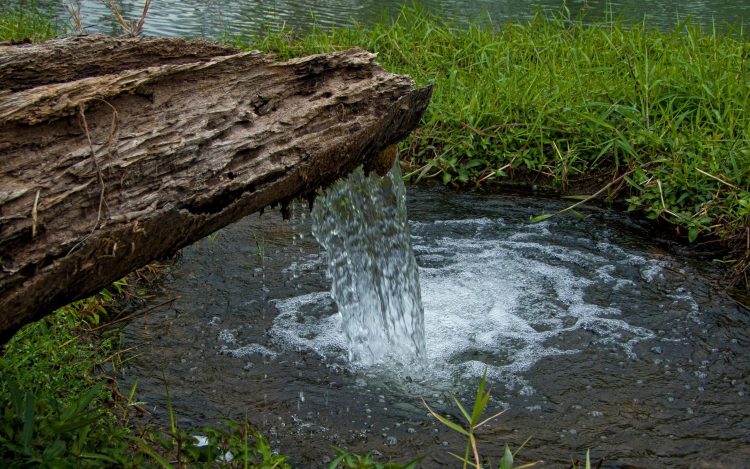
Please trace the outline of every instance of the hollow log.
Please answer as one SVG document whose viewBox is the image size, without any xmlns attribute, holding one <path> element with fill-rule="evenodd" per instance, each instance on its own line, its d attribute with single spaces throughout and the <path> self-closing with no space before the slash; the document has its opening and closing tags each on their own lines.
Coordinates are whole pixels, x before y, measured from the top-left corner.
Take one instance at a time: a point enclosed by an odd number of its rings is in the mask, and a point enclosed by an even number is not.
<svg viewBox="0 0 750 469">
<path fill-rule="evenodd" d="M 5 342 L 18 328 L 68 303 L 95 293 L 135 269 L 169 255 L 224 226 L 272 204 L 286 205 L 295 198 L 308 197 L 358 166 L 377 167 L 377 157 L 415 128 L 429 101 L 430 89 L 416 89 L 408 77 L 387 73 L 374 60 L 374 54 L 356 49 L 283 61 L 256 52 L 241 52 L 218 44 L 169 38 L 121 38 L 87 36 L 61 39 L 35 45 L 0 46 L 0 343 Z"/>
</svg>

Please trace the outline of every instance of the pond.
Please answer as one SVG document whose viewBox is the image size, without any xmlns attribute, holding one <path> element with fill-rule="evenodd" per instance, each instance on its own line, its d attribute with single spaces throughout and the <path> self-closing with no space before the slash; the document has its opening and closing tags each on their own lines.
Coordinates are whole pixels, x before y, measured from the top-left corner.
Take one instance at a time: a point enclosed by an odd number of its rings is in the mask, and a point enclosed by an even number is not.
<svg viewBox="0 0 750 469">
<path fill-rule="evenodd" d="M 145 34 L 212 38 L 245 33 L 257 33 L 267 29 L 276 30 L 282 25 L 299 29 L 316 24 L 326 28 L 333 26 L 347 26 L 357 23 L 368 23 L 380 18 L 396 15 L 404 0 L 200 0 L 159 0 L 153 2 L 144 28 Z M 506 21 L 529 18 L 538 9 L 558 13 L 565 4 L 574 18 L 582 14 L 592 20 L 621 15 L 628 20 L 640 21 L 645 18 L 648 23 L 663 28 L 669 28 L 689 16 L 708 28 L 715 22 L 746 26 L 750 17 L 750 3 L 744 0 L 669 0 L 656 2 L 644 0 L 548 0 L 528 1 L 506 0 L 422 0 L 422 4 L 429 10 L 459 21 L 475 20 L 499 25 Z M 80 0 L 83 22 L 89 31 L 110 33 L 119 31 L 112 14 L 102 0 Z M 125 17 L 140 17 L 144 2 L 140 0 L 116 0 Z M 67 17 L 58 0 L 39 0 L 38 4 L 48 4 L 58 9 L 62 18 Z"/>
<path fill-rule="evenodd" d="M 223 417 L 248 418 L 298 467 L 322 467 L 335 446 L 405 460 L 425 454 L 425 467 L 452 466 L 448 451 L 462 451 L 461 441 L 427 415 L 421 397 L 442 413 L 459 416 L 450 395 L 469 403 L 485 368 L 492 388 L 490 411 L 508 410 L 482 432 L 481 443 L 496 460 L 505 441 L 516 447 L 531 437 L 520 455 L 559 466 L 581 457 L 589 447 L 594 458 L 606 457 L 604 467 L 744 467 L 750 460 L 750 409 L 747 405 L 750 359 L 750 316 L 722 292 L 710 265 L 677 254 L 667 242 L 654 239 L 647 226 L 596 207 L 583 210 L 586 220 L 562 216 L 531 224 L 530 217 L 562 208 L 558 201 L 421 188 L 408 190 L 409 223 L 419 271 L 424 309 L 427 363 L 425 368 L 366 367 L 349 364 L 337 306 L 330 300 L 325 258 L 311 235 L 308 208 L 295 205 L 292 220 L 284 222 L 276 211 L 247 218 L 186 249 L 169 268 L 153 304 L 177 298 L 127 326 L 126 347 L 136 347 L 121 380 L 124 393 L 138 378 L 138 396 L 158 418 L 166 418 L 166 389 L 170 392 L 179 426 L 217 424 Z"/>
</svg>

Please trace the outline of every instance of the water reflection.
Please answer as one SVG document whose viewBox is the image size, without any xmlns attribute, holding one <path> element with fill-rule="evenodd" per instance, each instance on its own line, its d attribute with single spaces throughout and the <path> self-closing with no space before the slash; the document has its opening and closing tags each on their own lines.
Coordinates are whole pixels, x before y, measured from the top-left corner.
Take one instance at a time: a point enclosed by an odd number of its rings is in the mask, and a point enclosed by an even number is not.
<svg viewBox="0 0 750 469">
<path fill-rule="evenodd" d="M 324 27 L 349 26 L 355 23 L 369 23 L 383 17 L 397 14 L 404 0 L 157 0 L 152 4 L 144 30 L 146 34 L 157 35 L 217 38 L 228 35 L 259 33 L 265 30 L 274 30 L 284 26 L 303 29 L 316 24 Z M 587 19 L 594 20 L 621 16 L 632 21 L 646 20 L 650 24 L 667 29 L 689 16 L 707 28 L 712 26 L 714 22 L 745 25 L 750 17 L 750 2 L 742 0 L 665 0 L 658 2 L 642 0 L 542 0 L 528 1 L 506 0 L 423 0 L 422 4 L 429 10 L 460 22 L 471 20 L 497 25 L 506 21 L 529 18 L 538 9 L 548 12 L 559 12 L 565 4 L 574 18 L 585 13 Z M 88 31 L 110 33 L 119 31 L 112 14 L 102 0 L 79 0 L 85 25 Z M 143 7 L 142 0 L 115 0 L 125 17 L 139 17 Z M 67 16 L 58 0 L 42 0 L 36 3 L 55 8 L 63 19 Z M 17 3 L 23 0 L 9 0 Z"/>
</svg>

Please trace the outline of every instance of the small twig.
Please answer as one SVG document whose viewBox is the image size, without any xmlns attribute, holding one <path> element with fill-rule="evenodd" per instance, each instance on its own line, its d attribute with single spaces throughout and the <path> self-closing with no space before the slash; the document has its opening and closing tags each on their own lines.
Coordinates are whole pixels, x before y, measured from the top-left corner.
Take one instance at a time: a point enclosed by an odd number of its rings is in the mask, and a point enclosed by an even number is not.
<svg viewBox="0 0 750 469">
<path fill-rule="evenodd" d="M 121 392 L 118 387 L 115 378 L 110 376 L 104 376 L 104 378 L 110 381 L 111 388 L 113 393 L 118 397 L 127 403 L 127 405 L 133 407 L 140 412 L 149 415 L 153 415 L 148 410 L 134 403 L 131 403 L 130 399 Z"/>
<path fill-rule="evenodd" d="M 105 186 L 101 168 L 97 159 L 93 145 L 87 122 L 84 110 L 83 105 L 79 105 L 79 110 L 90 151 L 100 187 L 100 197 L 96 223 L 95 224 L 92 233 L 97 229 L 101 220 L 102 211 L 104 203 L 105 191 Z"/>
<path fill-rule="evenodd" d="M 130 23 L 124 18 L 119 9 L 113 0 L 109 0 L 109 7 L 115 15 L 123 30 L 128 36 L 134 37 L 139 35 L 142 31 L 148 11 L 150 7 L 152 0 L 146 0 L 141 18 L 137 23 L 134 19 Z"/>
<path fill-rule="evenodd" d="M 83 104 L 79 104 L 79 111 L 83 127 L 87 140 L 94 168 L 97 174 L 97 181 L 100 187 L 100 192 L 99 203 L 96 222 L 90 233 L 84 237 L 69 250 L 68 256 L 89 239 L 100 225 L 102 216 L 103 210 L 107 206 L 105 196 L 105 185 L 102 171 L 96 156 L 83 106 Z M 107 144 L 108 152 L 111 158 L 112 147 L 118 126 L 118 114 L 115 107 L 105 100 L 98 99 L 111 108 L 113 113 L 110 133 L 107 140 Z"/>
<path fill-rule="evenodd" d="M 514 155 L 510 162 L 499 168 L 495 170 L 491 171 L 486 175 L 481 178 L 476 182 L 477 186 L 484 181 L 494 175 L 497 175 L 498 173 L 506 170 L 512 168 L 513 165 L 518 155 Z"/>
<path fill-rule="evenodd" d="M 657 181 L 657 185 L 659 192 L 663 211 L 675 217 L 679 216 L 673 212 L 666 207 L 665 201 L 662 188 L 662 184 L 660 180 L 658 178 Z"/>
<path fill-rule="evenodd" d="M 138 346 L 133 346 L 122 350 L 118 350 L 118 351 L 112 354 L 100 362 L 99 364 L 102 364 L 107 362 L 111 360 L 116 356 L 134 349 L 138 348 Z"/>
<path fill-rule="evenodd" d="M 69 2 L 64 4 L 64 8 L 69 15 L 69 20 L 72 22 L 74 29 L 80 34 L 86 33 L 85 32 L 81 19 L 81 5 L 77 1 L 75 11 Z"/>
<path fill-rule="evenodd" d="M 130 34 L 131 30 L 129 25 L 120 12 L 119 9 L 115 3 L 114 0 L 110 0 L 109 3 L 110 9 L 112 10 L 121 26 L 126 33 Z"/>
<path fill-rule="evenodd" d="M 738 189 L 738 187 L 718 177 L 698 168 L 695 168 L 698 172 L 719 182 L 733 189 Z"/>
<path fill-rule="evenodd" d="M 100 101 L 109 107 L 112 111 L 112 120 L 109 134 L 107 140 L 108 151 L 110 158 L 112 155 L 112 148 L 114 144 L 118 128 L 118 120 L 119 114 L 116 108 L 108 101 L 102 98 L 95 98 Z"/>
<path fill-rule="evenodd" d="M 142 14 L 141 18 L 136 28 L 135 35 L 139 35 L 142 31 L 149 8 L 152 0 L 146 0 Z"/>
<path fill-rule="evenodd" d="M 552 145 L 559 158 L 563 168 L 561 176 L 561 186 L 563 192 L 567 192 L 567 185 L 568 167 L 566 159 L 564 157 L 553 139 Z"/>
<path fill-rule="evenodd" d="M 478 428 L 493 420 L 506 412 L 508 410 L 507 408 L 499 412 L 477 424 L 474 428 Z"/>
<path fill-rule="evenodd" d="M 178 295 L 163 302 L 153 306 L 144 309 L 126 316 L 122 317 L 110 322 L 101 325 L 89 330 L 88 332 L 94 332 L 99 330 L 127 320 L 132 319 L 139 316 L 144 315 L 160 307 L 173 302 L 180 298 Z"/>
<path fill-rule="evenodd" d="M 633 169 L 626 172 L 621 175 L 605 186 L 600 189 L 592 195 L 585 198 L 576 203 L 561 210 L 559 213 L 563 213 L 568 211 L 573 210 L 579 206 L 594 199 L 611 187 L 616 184 L 623 180 L 638 169 L 641 169 L 649 165 L 648 163 L 639 168 Z"/>
<path fill-rule="evenodd" d="M 473 434 L 470 434 L 470 440 L 472 448 L 476 466 L 477 468 L 481 468 L 480 456 L 478 450 L 477 446 L 476 439 Z"/>
</svg>

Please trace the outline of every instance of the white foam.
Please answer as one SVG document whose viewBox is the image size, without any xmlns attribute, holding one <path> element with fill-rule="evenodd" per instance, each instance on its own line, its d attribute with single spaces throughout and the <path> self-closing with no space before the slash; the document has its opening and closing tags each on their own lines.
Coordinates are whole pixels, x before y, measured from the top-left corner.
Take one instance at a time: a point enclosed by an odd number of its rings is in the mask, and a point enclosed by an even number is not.
<svg viewBox="0 0 750 469">
<path fill-rule="evenodd" d="M 689 309 L 688 318 L 696 324 L 702 324 L 703 322 L 701 318 L 700 309 L 698 304 L 689 292 L 682 287 L 680 287 L 672 294 L 668 295 L 669 298 L 673 300 L 673 305 L 685 305 Z"/>
<path fill-rule="evenodd" d="M 223 329 L 219 332 L 218 337 L 218 341 L 233 344 L 238 343 L 235 334 L 236 330 Z"/>
<path fill-rule="evenodd" d="M 271 337 L 281 345 L 292 349 L 300 347 L 315 351 L 324 356 L 346 354 L 346 341 L 341 328 L 341 316 L 336 312 L 329 292 L 317 292 L 283 300 L 278 300 L 273 303 L 280 312 L 274 320 L 270 333 Z M 306 314 L 302 312 L 307 309 L 312 309 L 316 314 Z"/>
<path fill-rule="evenodd" d="M 550 223 L 523 225 L 509 237 L 505 221 L 486 218 L 411 223 L 412 239 L 417 256 L 424 309 L 428 371 L 435 380 L 479 377 L 487 370 L 488 377 L 511 385 L 527 395 L 534 392 L 523 375 L 543 358 L 581 353 L 591 345 L 620 351 L 624 358 L 636 359 L 635 344 L 656 337 L 652 330 L 630 322 L 629 304 L 606 304 L 606 294 L 595 301 L 589 298 L 589 288 L 632 289 L 637 296 L 638 289 L 663 277 L 666 261 L 632 253 L 608 242 L 586 242 L 578 238 L 562 239 Z M 293 350 L 303 348 L 327 357 L 345 357 L 347 348 L 341 320 L 328 292 L 317 292 L 274 302 L 279 312 L 269 332 L 278 348 Z M 688 292 L 678 292 L 669 297 L 692 317 L 698 317 L 697 305 Z M 304 270 L 320 263 L 319 259 L 308 258 Z"/>
<path fill-rule="evenodd" d="M 252 343 L 245 345 L 233 349 L 225 345 L 222 346 L 219 350 L 220 353 L 232 356 L 236 358 L 245 358 L 250 356 L 257 355 L 269 358 L 272 358 L 276 357 L 277 353 L 259 344 Z"/>
</svg>

